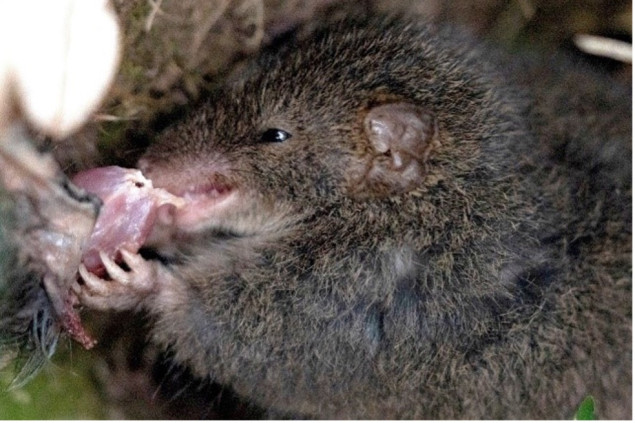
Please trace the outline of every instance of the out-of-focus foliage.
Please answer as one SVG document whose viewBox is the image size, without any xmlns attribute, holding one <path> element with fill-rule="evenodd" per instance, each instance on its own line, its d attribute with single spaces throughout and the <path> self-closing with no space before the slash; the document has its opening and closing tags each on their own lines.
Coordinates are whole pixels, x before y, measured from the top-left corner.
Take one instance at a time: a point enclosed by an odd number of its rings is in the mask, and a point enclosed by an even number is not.
<svg viewBox="0 0 635 423">
<path fill-rule="evenodd" d="M 594 400 L 592 396 L 587 396 L 581 403 L 577 411 L 575 416 L 575 420 L 596 420 L 597 418 L 595 411 L 595 405 Z"/>
<path fill-rule="evenodd" d="M 0 419 L 10 420 L 17 419 L 106 419 L 106 407 L 96 385 L 90 376 L 91 356 L 89 352 L 83 351 L 76 346 L 46 365 L 40 373 L 25 386 L 7 391 L 3 390 L 12 382 L 12 374 L 5 372 L 0 373 L 0 385 L 3 389 L 0 393 Z"/>
</svg>

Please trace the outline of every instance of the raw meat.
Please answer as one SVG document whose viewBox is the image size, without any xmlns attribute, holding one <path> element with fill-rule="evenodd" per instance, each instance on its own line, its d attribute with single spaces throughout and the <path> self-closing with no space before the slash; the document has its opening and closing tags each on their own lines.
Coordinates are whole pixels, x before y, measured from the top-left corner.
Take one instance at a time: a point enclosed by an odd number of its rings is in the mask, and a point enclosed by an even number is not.
<svg viewBox="0 0 635 423">
<path fill-rule="evenodd" d="M 140 170 L 112 166 L 87 170 L 79 173 L 72 179 L 73 183 L 89 192 L 98 196 L 103 202 L 95 227 L 85 246 L 82 261 L 88 270 L 98 275 L 105 273 L 98 251 L 102 251 L 115 260 L 119 259 L 118 252 L 122 249 L 132 252 L 137 252 L 148 236 L 162 207 L 181 207 L 184 203 L 183 199 L 173 195 L 162 189 L 153 188 L 151 181 L 144 177 Z"/>
</svg>

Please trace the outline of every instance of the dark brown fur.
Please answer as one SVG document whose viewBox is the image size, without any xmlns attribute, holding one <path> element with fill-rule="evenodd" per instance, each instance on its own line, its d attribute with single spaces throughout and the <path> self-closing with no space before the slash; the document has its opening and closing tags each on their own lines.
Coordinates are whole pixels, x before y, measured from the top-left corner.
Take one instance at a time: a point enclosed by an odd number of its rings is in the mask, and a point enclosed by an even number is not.
<svg viewBox="0 0 635 423">
<path fill-rule="evenodd" d="M 570 418 L 585 395 L 595 395 L 601 417 L 629 419 L 631 415 L 631 304 L 630 255 L 631 193 L 630 94 L 590 73 L 530 60 L 520 62 L 476 44 L 449 29 L 371 20 L 369 24 L 343 23 L 294 48 L 262 56 L 248 80 L 221 93 L 182 122 L 168 129 L 143 157 L 143 169 L 156 185 L 171 188 L 208 178 L 217 184 L 221 178 L 251 195 L 243 207 L 230 217 L 199 233 L 177 236 L 162 250 L 162 271 L 171 282 L 162 284 L 140 303 L 155 318 L 153 338 L 199 375 L 232 387 L 238 394 L 281 415 L 338 418 Z M 420 186 L 399 195 L 374 183 L 360 196 L 350 172 L 364 165 L 368 148 L 362 118 L 375 104 L 401 100 L 424 108 L 437 119 L 439 143 L 428 159 Z M 293 136 L 283 143 L 260 143 L 259 136 L 266 128 L 282 128 Z"/>
</svg>

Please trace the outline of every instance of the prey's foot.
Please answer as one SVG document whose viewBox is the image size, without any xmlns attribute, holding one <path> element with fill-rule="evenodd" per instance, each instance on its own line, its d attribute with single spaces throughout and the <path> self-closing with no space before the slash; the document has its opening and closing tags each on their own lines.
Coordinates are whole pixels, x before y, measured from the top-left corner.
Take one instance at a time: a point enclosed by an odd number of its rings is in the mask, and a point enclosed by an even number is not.
<svg viewBox="0 0 635 423">
<path fill-rule="evenodd" d="M 121 250 L 120 253 L 125 264 L 130 270 L 125 270 L 113 260 L 100 251 L 100 257 L 110 279 L 104 279 L 89 272 L 83 264 L 80 265 L 79 272 L 81 280 L 73 284 L 73 289 L 81 304 L 94 309 L 120 311 L 134 309 L 140 307 L 143 303 L 158 288 L 159 262 L 146 260 L 140 255 Z"/>
</svg>

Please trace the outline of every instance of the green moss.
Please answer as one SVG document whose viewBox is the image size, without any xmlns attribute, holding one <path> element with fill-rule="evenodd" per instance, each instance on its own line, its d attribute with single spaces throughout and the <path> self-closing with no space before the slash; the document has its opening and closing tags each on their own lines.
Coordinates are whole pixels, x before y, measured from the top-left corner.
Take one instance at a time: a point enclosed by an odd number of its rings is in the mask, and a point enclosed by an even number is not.
<svg viewBox="0 0 635 423">
<path fill-rule="evenodd" d="M 594 400 L 592 396 L 587 396 L 581 403 L 575 415 L 575 420 L 596 420 L 597 416 L 595 413 L 595 404 Z"/>
<path fill-rule="evenodd" d="M 56 354 L 55 362 L 47 363 L 40 373 L 32 380 L 23 387 L 6 391 L 7 386 L 11 383 L 13 375 L 5 372 L 0 374 L 0 420 L 5 419 L 103 419 L 107 417 L 104 412 L 105 408 L 103 402 L 95 385 L 92 380 L 90 371 L 91 353 L 73 347 L 72 351 L 61 354 Z"/>
</svg>

